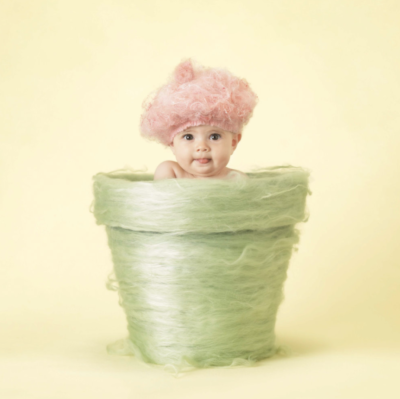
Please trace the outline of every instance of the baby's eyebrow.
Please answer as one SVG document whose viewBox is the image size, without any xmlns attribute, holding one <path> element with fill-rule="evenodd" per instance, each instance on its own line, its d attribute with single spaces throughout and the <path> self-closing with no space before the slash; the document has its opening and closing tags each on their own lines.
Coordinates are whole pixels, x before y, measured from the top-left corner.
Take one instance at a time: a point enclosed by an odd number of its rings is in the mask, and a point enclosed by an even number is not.
<svg viewBox="0 0 400 399">
<path fill-rule="evenodd" d="M 218 134 L 222 135 L 226 133 L 225 132 L 220 130 L 212 130 L 207 133 L 209 134 Z"/>
</svg>

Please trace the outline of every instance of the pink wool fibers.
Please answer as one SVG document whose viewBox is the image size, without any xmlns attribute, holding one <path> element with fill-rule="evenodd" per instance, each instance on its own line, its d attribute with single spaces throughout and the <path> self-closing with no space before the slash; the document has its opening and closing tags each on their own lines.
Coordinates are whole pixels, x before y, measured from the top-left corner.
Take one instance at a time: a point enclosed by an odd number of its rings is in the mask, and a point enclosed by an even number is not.
<svg viewBox="0 0 400 399">
<path fill-rule="evenodd" d="M 233 76 L 228 70 L 217 68 L 206 68 L 200 65 L 195 65 L 190 58 L 181 62 L 176 68 L 172 77 L 168 83 L 160 88 L 143 103 L 144 112 L 141 117 L 140 130 L 143 137 L 158 141 L 167 146 L 171 144 L 176 134 L 191 126 L 207 125 L 219 127 L 233 133 L 241 133 L 244 125 L 248 123 L 258 99 L 257 95 L 252 91 L 246 80 Z"/>
</svg>

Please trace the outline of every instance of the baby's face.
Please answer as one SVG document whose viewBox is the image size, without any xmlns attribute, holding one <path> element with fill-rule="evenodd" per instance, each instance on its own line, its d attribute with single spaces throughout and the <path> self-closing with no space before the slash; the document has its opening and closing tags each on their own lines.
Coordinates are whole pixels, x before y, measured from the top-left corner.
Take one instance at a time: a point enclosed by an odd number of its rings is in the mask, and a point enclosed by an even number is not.
<svg viewBox="0 0 400 399">
<path fill-rule="evenodd" d="M 187 172 L 191 174 L 195 177 L 222 177 L 226 175 L 228 171 L 226 167 L 232 154 L 241 138 L 240 132 L 236 134 L 208 125 L 201 125 L 203 126 L 190 127 L 176 135 L 170 147 L 174 154 L 179 165 Z"/>
</svg>

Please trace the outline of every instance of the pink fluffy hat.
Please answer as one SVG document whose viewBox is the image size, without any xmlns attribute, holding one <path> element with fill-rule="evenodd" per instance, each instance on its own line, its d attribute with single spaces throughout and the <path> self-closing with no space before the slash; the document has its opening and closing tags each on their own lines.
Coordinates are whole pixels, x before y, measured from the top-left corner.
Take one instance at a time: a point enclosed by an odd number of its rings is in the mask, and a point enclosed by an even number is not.
<svg viewBox="0 0 400 399">
<path fill-rule="evenodd" d="M 215 126 L 234 133 L 241 133 L 244 125 L 246 125 L 251 117 L 258 98 L 249 86 L 246 80 L 233 76 L 228 70 L 216 68 L 207 68 L 193 63 L 191 59 L 187 59 L 177 66 L 170 81 L 155 92 L 143 103 L 144 112 L 141 117 L 140 130 L 143 137 L 156 140 L 167 146 L 171 144 L 176 134 L 191 126 L 208 125 Z"/>
</svg>

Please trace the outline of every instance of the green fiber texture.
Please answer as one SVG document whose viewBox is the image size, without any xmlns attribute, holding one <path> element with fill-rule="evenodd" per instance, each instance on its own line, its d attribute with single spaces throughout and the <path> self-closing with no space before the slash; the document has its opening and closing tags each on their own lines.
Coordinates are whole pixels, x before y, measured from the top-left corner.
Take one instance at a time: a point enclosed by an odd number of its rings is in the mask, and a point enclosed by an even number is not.
<svg viewBox="0 0 400 399">
<path fill-rule="evenodd" d="M 109 347 L 112 353 L 132 354 L 149 363 L 171 367 L 175 372 L 194 367 L 249 365 L 276 353 L 274 328 L 278 308 L 283 298 L 283 286 L 293 249 L 299 241 L 299 233 L 294 224 L 307 220 L 305 209 L 309 172 L 297 167 L 284 166 L 264 169 L 248 174 L 248 179 L 229 180 L 209 179 L 173 179 L 153 181 L 153 176 L 129 171 L 118 171 L 107 174 L 99 174 L 94 177 L 94 213 L 98 224 L 105 224 L 114 265 L 114 275 L 109 281 L 109 287 L 118 291 L 128 322 L 129 337 Z"/>
</svg>

